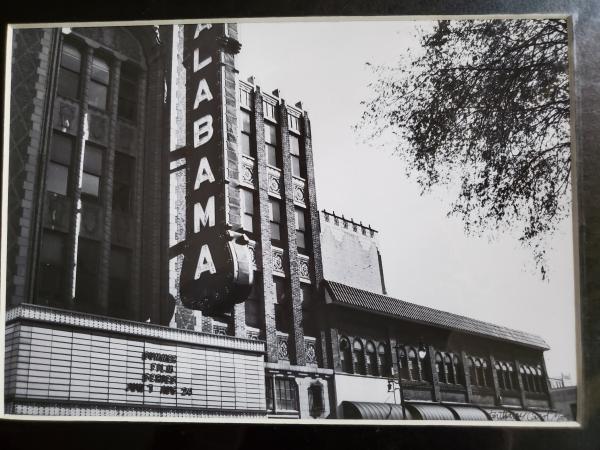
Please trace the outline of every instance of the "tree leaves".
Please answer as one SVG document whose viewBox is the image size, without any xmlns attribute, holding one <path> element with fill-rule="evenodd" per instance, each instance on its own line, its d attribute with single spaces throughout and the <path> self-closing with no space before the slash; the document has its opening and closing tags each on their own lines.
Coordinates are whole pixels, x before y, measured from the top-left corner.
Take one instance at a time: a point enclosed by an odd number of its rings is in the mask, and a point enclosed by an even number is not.
<svg viewBox="0 0 600 450">
<path fill-rule="evenodd" d="M 424 51 L 417 57 L 411 57 L 398 67 L 384 66 L 372 67 L 378 79 L 372 84 L 373 98 L 366 102 L 359 128 L 369 140 L 390 131 L 399 138 L 394 152 L 404 160 L 424 192 L 436 185 L 459 180 L 461 188 L 448 213 L 462 218 L 467 232 L 481 234 L 497 230 L 518 230 L 520 242 L 532 247 L 534 259 L 544 278 L 546 272 L 544 240 L 568 214 L 571 161 L 569 135 L 568 58 L 567 24 L 565 20 L 485 20 L 439 21 L 432 31 L 421 33 L 420 42 Z"/>
</svg>

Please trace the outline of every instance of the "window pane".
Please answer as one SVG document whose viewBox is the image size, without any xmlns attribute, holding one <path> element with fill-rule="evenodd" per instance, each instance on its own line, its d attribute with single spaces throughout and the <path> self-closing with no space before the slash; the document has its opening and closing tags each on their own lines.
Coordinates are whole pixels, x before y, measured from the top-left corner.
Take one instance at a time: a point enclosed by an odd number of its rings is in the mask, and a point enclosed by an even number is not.
<svg viewBox="0 0 600 450">
<path fill-rule="evenodd" d="M 74 142 L 72 138 L 61 134 L 55 133 L 52 138 L 51 160 L 63 164 L 61 165 L 69 166 L 71 162 L 72 151 Z"/>
<path fill-rule="evenodd" d="M 265 132 L 265 142 L 269 144 L 276 145 L 277 145 L 277 138 L 276 127 L 273 125 L 266 123 L 264 124 Z"/>
<path fill-rule="evenodd" d="M 251 133 L 251 122 L 250 115 L 249 113 L 245 111 L 241 111 L 242 128 L 242 132 L 249 134 Z"/>
<path fill-rule="evenodd" d="M 65 196 L 67 195 L 67 189 L 68 175 L 69 169 L 65 166 L 51 162 L 47 165 L 46 184 L 46 191 L 53 192 Z"/>
<path fill-rule="evenodd" d="M 290 153 L 293 155 L 300 155 L 299 141 L 298 137 L 292 134 L 289 135 L 290 147 Z"/>
<path fill-rule="evenodd" d="M 279 223 L 281 219 L 280 216 L 280 206 L 278 202 L 274 200 L 270 200 L 269 206 L 270 220 L 272 222 L 274 222 Z"/>
<path fill-rule="evenodd" d="M 123 65 L 120 75 L 119 87 L 118 110 L 118 116 L 132 121 L 136 121 L 138 91 L 137 76 L 133 70 L 128 68 L 128 66 Z"/>
<path fill-rule="evenodd" d="M 87 143 L 86 146 L 84 156 L 84 165 L 83 170 L 88 173 L 100 176 L 102 172 L 102 162 L 103 150 L 100 148 Z"/>
<path fill-rule="evenodd" d="M 275 303 L 281 304 L 285 302 L 285 295 L 284 280 L 283 280 L 279 278 L 274 278 L 275 293 L 276 295 Z"/>
<path fill-rule="evenodd" d="M 305 231 L 305 220 L 304 211 L 300 209 L 296 209 L 295 212 L 296 229 L 301 231 Z"/>
<path fill-rule="evenodd" d="M 279 225 L 278 223 L 271 223 L 271 239 L 276 240 L 281 240 L 281 235 Z"/>
<path fill-rule="evenodd" d="M 105 85 L 109 85 L 109 67 L 106 61 L 97 57 L 93 58 L 92 66 L 91 79 L 99 82 Z"/>
<path fill-rule="evenodd" d="M 109 281 L 109 314 L 118 317 L 126 318 L 129 310 L 130 294 L 130 282 L 129 275 L 131 256 L 130 250 L 114 247 L 111 247 Z"/>
<path fill-rule="evenodd" d="M 80 238 L 78 246 L 77 261 L 76 296 L 76 307 L 80 310 L 87 311 L 91 310 L 96 299 L 97 291 L 97 280 L 99 265 L 99 243 L 94 241 Z"/>
<path fill-rule="evenodd" d="M 305 231 L 297 231 L 296 234 L 296 241 L 298 249 L 306 249 Z"/>
<path fill-rule="evenodd" d="M 79 86 L 80 78 L 79 74 L 64 68 L 61 68 L 59 73 L 58 88 L 58 95 L 64 97 L 76 99 L 79 98 Z"/>
<path fill-rule="evenodd" d="M 61 266 L 63 266 L 65 237 L 63 234 L 55 232 L 45 231 L 44 232 L 40 255 L 40 263 Z"/>
<path fill-rule="evenodd" d="M 92 80 L 89 84 L 88 99 L 88 103 L 91 105 L 101 109 L 106 109 L 107 103 L 107 94 L 108 90 L 107 86 Z"/>
<path fill-rule="evenodd" d="M 250 136 L 242 133 L 241 135 L 240 144 L 241 149 L 242 153 L 246 155 L 251 156 L 251 151 Z"/>
<path fill-rule="evenodd" d="M 248 214 L 252 215 L 254 210 L 254 197 L 253 192 L 245 190 L 242 190 L 242 197 L 244 212 Z"/>
<path fill-rule="evenodd" d="M 300 160 L 298 156 L 293 155 L 291 156 L 292 168 L 292 174 L 297 177 L 302 177 L 301 171 Z"/>
<path fill-rule="evenodd" d="M 312 298 L 311 297 L 311 291 L 310 287 L 302 286 L 301 290 L 302 298 L 302 303 L 303 307 L 307 307 L 310 306 Z"/>
<path fill-rule="evenodd" d="M 99 196 L 99 190 L 100 178 L 97 176 L 85 173 L 83 173 L 82 178 L 82 186 L 81 190 L 82 194 L 85 194 L 97 197 Z"/>
<path fill-rule="evenodd" d="M 64 43 L 62 50 L 61 62 L 61 66 L 68 69 L 73 72 L 80 73 L 81 61 L 81 52 L 75 47 L 68 43 Z"/>
<path fill-rule="evenodd" d="M 278 167 L 277 154 L 276 147 L 267 144 L 266 146 L 267 152 L 267 163 L 272 166 L 277 167 Z"/>
</svg>

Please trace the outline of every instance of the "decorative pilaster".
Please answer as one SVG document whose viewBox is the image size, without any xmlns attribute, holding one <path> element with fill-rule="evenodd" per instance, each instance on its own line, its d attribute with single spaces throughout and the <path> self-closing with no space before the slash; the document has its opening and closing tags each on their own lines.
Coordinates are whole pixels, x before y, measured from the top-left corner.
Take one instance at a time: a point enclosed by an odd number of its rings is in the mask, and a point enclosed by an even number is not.
<svg viewBox="0 0 600 450">
<path fill-rule="evenodd" d="M 287 267 L 286 271 L 289 275 L 289 285 L 291 317 L 290 341 L 291 359 L 295 365 L 306 365 L 306 351 L 304 343 L 304 333 L 302 321 L 302 300 L 296 236 L 296 226 L 293 184 L 288 125 L 288 113 L 285 103 L 282 99 L 279 106 L 282 164 L 284 191 L 285 219 L 288 255 L 286 262 Z"/>
<path fill-rule="evenodd" d="M 257 249 L 260 254 L 258 260 L 259 268 L 262 272 L 262 285 L 258 291 L 262 291 L 264 302 L 264 329 L 267 353 L 267 362 L 277 362 L 277 340 L 275 318 L 275 288 L 273 282 L 273 272 L 272 255 L 271 234 L 269 216 L 269 204 L 267 160 L 265 146 L 263 104 L 263 99 L 260 88 L 256 85 L 254 96 L 254 121 L 256 137 L 257 180 L 258 212 L 260 223 L 259 245 Z"/>
<path fill-rule="evenodd" d="M 438 375 L 435 369 L 436 366 L 435 361 L 435 350 L 433 346 L 429 345 L 427 348 L 427 355 L 425 360 L 428 362 L 428 368 L 430 371 L 429 375 L 431 380 L 433 401 L 437 402 L 441 401 L 441 394 Z"/>
<path fill-rule="evenodd" d="M 463 379 L 465 382 L 465 386 L 466 400 L 468 403 L 472 402 L 472 397 L 473 393 L 472 388 L 471 374 L 469 368 L 469 361 L 467 357 L 466 353 L 464 350 L 460 352 L 460 356 L 462 364 L 462 371 Z"/>
<path fill-rule="evenodd" d="M 522 377 L 521 370 L 521 366 L 519 361 L 515 359 L 515 366 L 516 374 L 518 382 L 520 397 L 521 404 L 524 408 L 526 405 L 526 400 L 524 384 Z"/>
</svg>

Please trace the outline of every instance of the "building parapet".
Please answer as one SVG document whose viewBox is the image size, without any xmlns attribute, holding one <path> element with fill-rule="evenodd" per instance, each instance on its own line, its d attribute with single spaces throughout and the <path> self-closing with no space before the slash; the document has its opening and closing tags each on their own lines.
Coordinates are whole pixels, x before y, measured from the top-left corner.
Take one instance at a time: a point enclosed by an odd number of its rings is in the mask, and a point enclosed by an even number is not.
<svg viewBox="0 0 600 450">
<path fill-rule="evenodd" d="M 369 225 L 365 225 L 361 222 L 357 222 L 352 218 L 345 218 L 344 215 L 339 216 L 334 212 L 336 211 L 330 212 L 327 211 L 323 209 L 321 213 L 324 220 L 335 225 L 348 230 L 361 234 L 365 236 L 374 238 L 378 233 L 378 231 L 374 229 Z"/>
</svg>

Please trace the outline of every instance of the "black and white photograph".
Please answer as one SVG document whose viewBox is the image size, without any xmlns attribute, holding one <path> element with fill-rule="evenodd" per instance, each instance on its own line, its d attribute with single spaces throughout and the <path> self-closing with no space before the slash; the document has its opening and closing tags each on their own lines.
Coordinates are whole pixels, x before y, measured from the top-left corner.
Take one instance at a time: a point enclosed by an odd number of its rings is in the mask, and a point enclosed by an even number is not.
<svg viewBox="0 0 600 450">
<path fill-rule="evenodd" d="M 4 333 L 4 417 L 164 420 L 316 424 L 466 424 L 483 426 L 578 427 L 578 386 L 581 382 L 578 327 L 578 282 L 572 106 L 571 23 L 566 16 L 266 19 L 254 20 L 11 25 L 8 35 L 2 193 L 2 306 Z"/>
</svg>

